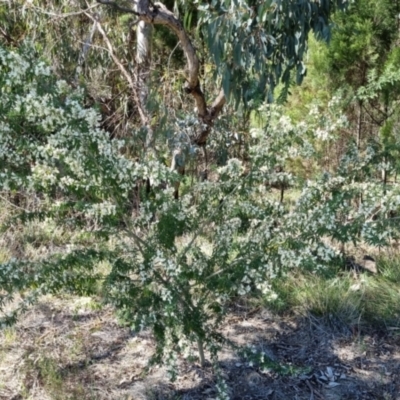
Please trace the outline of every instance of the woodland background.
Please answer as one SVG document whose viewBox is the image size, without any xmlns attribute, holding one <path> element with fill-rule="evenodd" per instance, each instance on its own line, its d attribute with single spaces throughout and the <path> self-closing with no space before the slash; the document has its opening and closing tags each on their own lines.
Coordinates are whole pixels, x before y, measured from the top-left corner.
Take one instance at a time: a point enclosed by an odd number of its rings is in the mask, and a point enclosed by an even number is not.
<svg viewBox="0 0 400 400">
<path fill-rule="evenodd" d="M 0 339 L 0 399 L 273 399 L 399 399 L 400 264 L 399 247 L 400 220 L 400 118 L 400 2 L 377 0 L 331 1 L 233 0 L 154 2 L 149 1 L 0 0 L 0 308 L 2 312 Z"/>
</svg>

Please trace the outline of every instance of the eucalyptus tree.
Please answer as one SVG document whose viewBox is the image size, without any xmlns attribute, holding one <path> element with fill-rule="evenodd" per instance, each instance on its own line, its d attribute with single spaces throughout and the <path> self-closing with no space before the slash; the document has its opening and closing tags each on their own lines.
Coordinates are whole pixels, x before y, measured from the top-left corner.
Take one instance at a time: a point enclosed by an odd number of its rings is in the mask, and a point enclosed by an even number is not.
<svg viewBox="0 0 400 400">
<path fill-rule="evenodd" d="M 189 146 L 205 146 L 215 120 L 219 116 L 226 101 L 231 99 L 237 106 L 242 103 L 251 108 L 253 98 L 259 96 L 272 100 L 275 87 L 281 80 L 287 91 L 293 72 L 296 82 L 300 84 L 306 71 L 303 58 L 307 49 L 308 34 L 312 31 L 318 38 L 329 39 L 329 18 L 332 12 L 347 5 L 347 0 L 329 1 L 300 1 L 296 2 L 277 0 L 264 1 L 226 0 L 203 3 L 178 1 L 182 19 L 162 3 L 139 0 L 135 2 L 125 1 L 97 0 L 99 3 L 112 7 L 121 13 L 131 14 L 137 17 L 138 31 L 138 49 L 149 49 L 148 33 L 144 36 L 140 33 L 144 26 L 157 25 L 165 26 L 176 35 L 185 55 L 187 64 L 186 82 L 183 89 L 186 94 L 191 95 L 194 100 L 199 124 L 190 139 Z M 216 68 L 213 77 L 215 84 L 214 98 L 210 100 L 205 96 L 200 84 L 200 65 L 198 53 L 186 21 L 195 11 L 197 20 L 197 32 L 202 34 L 208 46 L 209 54 Z M 174 152 L 172 167 L 183 171 L 186 150 L 179 141 Z M 143 92 L 145 86 L 142 81 L 138 89 Z M 140 60 L 139 67 L 142 75 L 144 65 Z M 143 60 L 147 60 L 151 53 L 147 52 Z"/>
</svg>

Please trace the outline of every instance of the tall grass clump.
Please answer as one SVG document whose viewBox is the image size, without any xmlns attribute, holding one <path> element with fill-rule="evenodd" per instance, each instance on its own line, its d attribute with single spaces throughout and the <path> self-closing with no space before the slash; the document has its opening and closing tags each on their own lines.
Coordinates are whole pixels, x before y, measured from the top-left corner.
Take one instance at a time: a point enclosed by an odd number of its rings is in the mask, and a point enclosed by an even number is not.
<svg viewBox="0 0 400 400">
<path fill-rule="evenodd" d="M 352 271 L 344 271 L 338 268 L 332 268 L 329 273 L 318 273 L 302 272 L 290 273 L 285 277 L 275 281 L 273 287 L 277 295 L 275 298 L 266 300 L 264 304 L 273 311 L 278 313 L 287 312 L 306 316 L 310 315 L 324 319 L 329 323 L 334 323 L 350 329 L 354 328 L 384 330 L 388 328 L 400 328 L 400 277 L 399 272 L 400 256 L 394 258 L 380 257 L 378 261 L 379 272 L 376 276 L 362 271 L 358 276 Z"/>
</svg>

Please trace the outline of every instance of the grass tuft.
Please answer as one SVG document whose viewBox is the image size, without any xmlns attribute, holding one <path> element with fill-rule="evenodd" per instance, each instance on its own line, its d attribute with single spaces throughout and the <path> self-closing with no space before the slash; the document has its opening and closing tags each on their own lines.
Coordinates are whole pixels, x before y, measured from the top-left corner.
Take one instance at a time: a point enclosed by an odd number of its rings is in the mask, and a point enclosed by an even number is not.
<svg viewBox="0 0 400 400">
<path fill-rule="evenodd" d="M 400 257 L 395 258 L 383 258 L 378 260 L 379 275 L 370 275 L 365 273 L 355 276 L 353 272 L 346 272 L 338 270 L 332 270 L 321 274 L 295 271 L 286 277 L 275 281 L 273 285 L 275 291 L 278 295 L 276 299 L 265 301 L 266 308 L 278 313 L 297 313 L 301 315 L 311 315 L 322 318 L 351 330 L 355 327 L 366 329 L 371 328 L 375 329 L 400 328 Z"/>
</svg>

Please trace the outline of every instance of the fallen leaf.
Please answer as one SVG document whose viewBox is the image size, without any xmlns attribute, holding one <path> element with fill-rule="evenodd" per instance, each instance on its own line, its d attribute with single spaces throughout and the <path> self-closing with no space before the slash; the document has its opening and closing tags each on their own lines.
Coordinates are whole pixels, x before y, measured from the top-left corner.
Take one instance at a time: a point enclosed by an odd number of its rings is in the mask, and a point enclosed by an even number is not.
<svg viewBox="0 0 400 400">
<path fill-rule="evenodd" d="M 338 383 L 339 382 L 328 382 L 330 383 L 326 386 L 329 388 L 333 388 L 342 384 Z"/>
<path fill-rule="evenodd" d="M 334 376 L 333 371 L 331 367 L 327 367 L 326 370 L 326 374 L 329 379 L 329 380 L 333 381 L 335 379 Z"/>
</svg>

